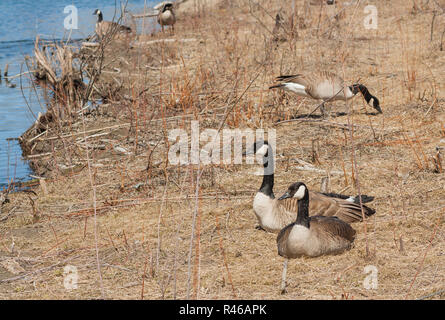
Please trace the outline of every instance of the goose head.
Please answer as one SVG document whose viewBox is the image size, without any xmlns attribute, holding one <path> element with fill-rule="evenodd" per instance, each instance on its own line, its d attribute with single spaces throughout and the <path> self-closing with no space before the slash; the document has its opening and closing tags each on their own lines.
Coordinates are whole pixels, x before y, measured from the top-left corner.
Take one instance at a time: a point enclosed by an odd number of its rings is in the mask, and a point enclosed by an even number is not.
<svg viewBox="0 0 445 320">
<path fill-rule="evenodd" d="M 102 12 L 98 9 L 96 9 L 93 13 L 93 15 L 97 15 L 97 18 L 98 22 L 102 21 L 103 17 Z"/>
<path fill-rule="evenodd" d="M 305 184 L 301 182 L 296 182 L 288 187 L 288 190 L 277 200 L 281 200 L 289 198 L 295 198 L 299 200 L 301 200 L 307 197 L 308 195 L 308 190 Z"/>
<path fill-rule="evenodd" d="M 164 4 L 164 5 L 161 10 L 161 12 L 164 12 L 169 10 L 172 11 L 173 9 L 173 4 L 169 2 L 169 3 Z"/>
<path fill-rule="evenodd" d="M 268 157 L 269 153 L 269 148 L 270 148 L 269 144 L 267 140 L 259 140 L 255 142 L 254 142 L 253 146 L 245 150 L 247 151 L 243 152 L 243 156 L 252 155 L 267 157 Z"/>
<path fill-rule="evenodd" d="M 269 175 L 273 174 L 274 170 L 274 160 L 273 156 L 274 156 L 272 147 L 267 140 L 257 140 L 252 147 L 248 148 L 244 153 L 243 151 L 243 156 L 251 155 L 255 155 L 258 162 L 262 164 L 264 168 L 264 175 Z"/>
</svg>

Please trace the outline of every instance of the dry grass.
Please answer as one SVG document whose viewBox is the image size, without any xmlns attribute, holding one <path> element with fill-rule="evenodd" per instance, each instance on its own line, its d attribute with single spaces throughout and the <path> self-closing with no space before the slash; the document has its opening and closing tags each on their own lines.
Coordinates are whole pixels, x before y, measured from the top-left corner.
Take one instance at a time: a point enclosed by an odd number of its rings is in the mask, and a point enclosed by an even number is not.
<svg viewBox="0 0 445 320">
<path fill-rule="evenodd" d="M 288 12 L 291 6 L 280 1 L 238 1 L 221 1 L 222 5 L 192 6 L 179 16 L 175 35 L 140 36 L 139 42 L 168 38 L 197 40 L 153 43 L 129 48 L 127 43 L 116 45 L 105 56 L 103 75 L 97 86 L 96 97 L 104 102 L 100 107 L 65 124 L 54 125 L 33 141 L 31 153 L 37 174 L 46 176 L 46 180 L 36 180 L 31 192 L 13 193 L 2 207 L 2 216 L 11 213 L 0 225 L 0 299 L 89 299 L 101 297 L 95 247 L 97 243 L 104 296 L 113 299 L 233 299 L 388 299 L 443 298 L 445 281 L 444 246 L 445 176 L 436 159 L 436 147 L 445 144 L 444 51 L 440 51 L 440 37 L 445 25 L 445 16 L 436 16 L 432 42 L 429 36 L 435 1 L 373 1 L 379 11 L 377 31 L 363 28 L 363 4 L 335 8 L 297 1 L 296 32 L 283 32 L 289 38 L 284 42 L 274 42 L 271 35 L 280 3 Z M 167 131 L 174 128 L 190 129 L 190 120 L 199 120 L 200 127 L 218 129 L 226 113 L 224 128 L 260 128 L 277 130 L 276 195 L 285 190 L 290 182 L 303 181 L 316 191 L 323 177 L 330 175 L 330 191 L 355 194 L 357 178 L 362 193 L 375 196 L 372 205 L 378 212 L 364 224 L 353 225 L 359 233 L 353 249 L 341 255 L 290 261 L 288 271 L 288 294 L 279 295 L 282 258 L 277 255 L 276 236 L 255 229 L 256 221 L 250 204 L 262 178 L 252 174 L 255 168 L 250 165 L 174 166 L 165 161 L 169 146 Z M 383 115 L 377 115 L 358 97 L 347 104 L 333 102 L 332 117 L 326 120 L 295 121 L 277 124 L 277 120 L 310 113 L 317 103 L 267 89 L 277 74 L 310 70 L 333 70 L 352 83 L 360 79 L 381 101 Z M 79 274 L 78 290 L 65 290 L 63 268 L 67 265 L 77 266 Z M 378 289 L 368 291 L 363 285 L 367 264 L 378 267 Z M 301 161 L 311 163 L 319 172 L 298 170 Z M 97 216 L 97 241 L 94 235 L 94 212 Z M 339 19 L 327 18 L 340 11 Z"/>
</svg>

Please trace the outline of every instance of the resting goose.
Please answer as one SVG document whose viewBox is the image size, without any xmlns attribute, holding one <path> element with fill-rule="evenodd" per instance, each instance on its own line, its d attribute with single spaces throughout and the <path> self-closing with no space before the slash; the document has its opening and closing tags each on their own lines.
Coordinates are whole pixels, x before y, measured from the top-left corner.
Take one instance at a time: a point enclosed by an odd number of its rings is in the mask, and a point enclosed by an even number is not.
<svg viewBox="0 0 445 320">
<path fill-rule="evenodd" d="M 132 29 L 129 27 L 110 21 L 103 21 L 103 16 L 102 12 L 98 9 L 96 9 L 93 14 L 93 15 L 97 15 L 97 20 L 95 28 L 95 32 L 100 40 L 104 38 L 107 33 L 112 32 L 116 32 L 116 35 L 128 35 L 132 33 Z"/>
<path fill-rule="evenodd" d="M 324 102 L 320 105 L 320 109 L 323 115 L 325 115 L 324 105 L 326 101 L 343 100 L 348 100 L 354 97 L 359 92 L 362 94 L 367 103 L 372 105 L 373 108 L 377 110 L 378 113 L 382 113 L 379 101 L 375 96 L 371 95 L 368 89 L 362 84 L 345 85 L 344 80 L 336 74 L 329 72 L 324 71 L 320 72 L 314 72 L 305 74 L 283 75 L 275 79 L 281 83 L 269 87 L 269 89 L 278 88 L 288 91 L 290 91 L 300 96 L 308 97 L 317 100 L 321 100 Z"/>
<path fill-rule="evenodd" d="M 272 148 L 267 141 L 256 141 L 252 149 L 244 154 L 254 153 L 262 157 L 264 169 L 262 184 L 253 201 L 253 209 L 258 220 L 260 227 L 269 232 L 278 232 L 283 228 L 294 221 L 297 216 L 298 210 L 298 204 L 297 200 L 293 198 L 285 199 L 276 199 L 273 191 L 274 181 L 274 161 Z M 314 215 L 335 216 L 348 223 L 362 221 L 362 214 L 359 197 L 353 197 L 332 193 L 322 193 L 309 191 L 310 205 L 309 211 Z M 363 205 L 363 210 L 366 217 L 375 213 L 375 210 Z M 362 204 L 372 201 L 373 197 L 362 195 Z"/>
<path fill-rule="evenodd" d="M 298 214 L 295 222 L 291 223 L 280 231 L 277 237 L 278 254 L 286 259 L 284 263 L 282 277 L 281 292 L 284 293 L 286 286 L 286 276 L 288 259 L 293 258 L 298 258 L 303 256 L 314 257 L 325 255 L 337 254 L 350 249 L 355 238 L 356 231 L 347 223 L 335 217 L 318 215 L 309 217 L 310 207 L 310 200 L 309 191 L 304 183 L 298 182 L 291 185 L 288 190 L 279 200 L 292 198 L 298 200 Z"/>
</svg>

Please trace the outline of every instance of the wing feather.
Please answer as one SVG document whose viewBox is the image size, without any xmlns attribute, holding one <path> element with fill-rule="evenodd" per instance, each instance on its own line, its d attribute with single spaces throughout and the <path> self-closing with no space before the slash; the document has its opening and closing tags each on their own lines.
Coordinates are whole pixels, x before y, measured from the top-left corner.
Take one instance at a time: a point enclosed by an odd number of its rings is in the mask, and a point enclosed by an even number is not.
<svg viewBox="0 0 445 320">
<path fill-rule="evenodd" d="M 355 203 L 336 197 L 332 197 L 316 192 L 310 192 L 310 206 L 309 208 L 312 215 L 335 216 L 349 223 L 362 221 L 362 212 L 360 204 Z M 375 213 L 375 210 L 363 205 L 363 209 L 365 216 L 369 216 Z"/>
<path fill-rule="evenodd" d="M 310 222 L 310 227 L 313 232 L 328 234 L 332 237 L 337 238 L 341 238 L 348 241 L 352 243 L 354 241 L 356 232 L 349 224 L 343 221 L 336 217 L 312 216 Z"/>
</svg>

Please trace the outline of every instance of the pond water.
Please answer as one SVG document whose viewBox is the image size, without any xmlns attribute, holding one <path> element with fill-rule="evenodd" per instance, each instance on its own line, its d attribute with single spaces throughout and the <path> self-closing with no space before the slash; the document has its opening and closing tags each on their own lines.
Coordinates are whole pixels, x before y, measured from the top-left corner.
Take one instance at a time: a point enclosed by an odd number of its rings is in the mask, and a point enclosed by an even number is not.
<svg viewBox="0 0 445 320">
<path fill-rule="evenodd" d="M 3 76 L 5 65 L 9 65 L 8 75 L 12 76 L 27 72 L 28 68 L 24 62 L 24 56 L 33 54 L 34 42 L 37 35 L 44 39 L 54 40 L 67 39 L 70 35 L 71 39 L 83 39 L 93 34 L 96 17 L 92 14 L 97 7 L 103 12 L 104 20 L 111 20 L 115 14 L 115 5 L 120 6 L 120 1 L 108 0 L 78 0 L 74 1 L 34 0 L 0 0 L 0 67 L 2 79 L 0 86 L 0 190 L 12 180 L 16 181 L 27 181 L 32 173 L 26 161 L 22 161 L 22 152 L 18 143 L 17 139 L 35 120 L 39 112 L 45 112 L 45 105 L 43 100 L 38 97 L 39 93 L 30 83 L 29 73 L 6 82 Z M 127 10 L 131 12 L 140 12 L 153 6 L 160 1 L 140 0 L 128 0 Z M 77 30 L 67 30 L 64 26 L 64 21 L 73 22 L 68 18 L 73 11 L 63 11 L 66 7 L 72 5 L 76 6 L 78 19 Z"/>
</svg>

